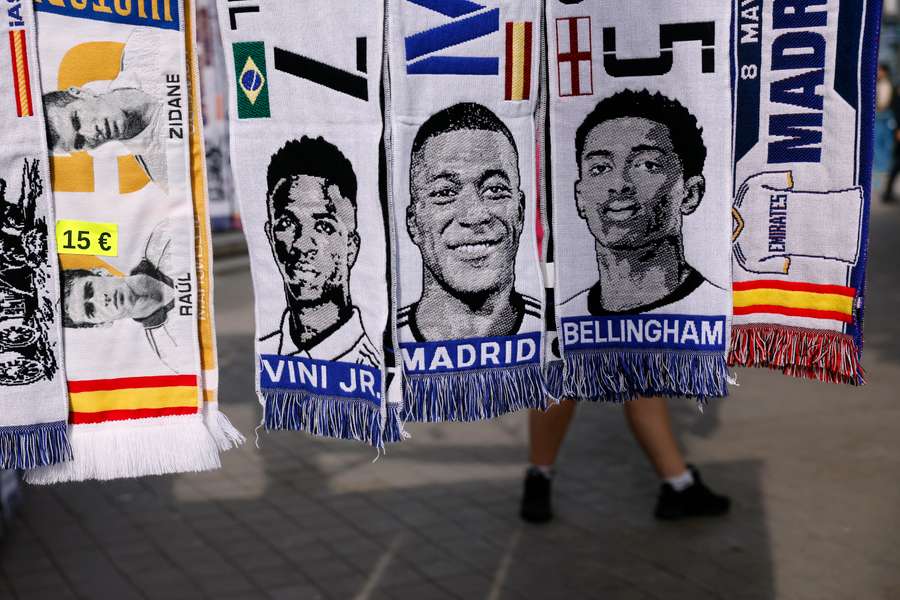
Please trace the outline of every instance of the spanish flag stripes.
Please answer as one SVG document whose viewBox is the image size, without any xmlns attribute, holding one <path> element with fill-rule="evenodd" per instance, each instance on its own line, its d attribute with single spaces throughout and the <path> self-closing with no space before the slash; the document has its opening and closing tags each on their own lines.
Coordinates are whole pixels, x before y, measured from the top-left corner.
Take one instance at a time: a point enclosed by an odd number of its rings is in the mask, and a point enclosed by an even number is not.
<svg viewBox="0 0 900 600">
<path fill-rule="evenodd" d="M 506 22 L 505 87 L 505 101 L 521 101 L 530 99 L 533 38 L 533 24 L 529 22 Z"/>
<path fill-rule="evenodd" d="M 26 44 L 26 33 L 24 29 L 9 30 L 9 39 L 11 54 L 14 90 L 18 117 L 28 117 L 34 115 L 30 85 L 30 77 Z"/>
<path fill-rule="evenodd" d="M 82 424 L 166 416 L 196 414 L 199 410 L 199 399 L 196 375 L 173 375 L 73 381 L 68 382 L 70 401 L 70 424 Z"/>
<path fill-rule="evenodd" d="M 856 290 L 849 287 L 777 280 L 754 280 L 756 281 L 734 282 L 734 315 L 765 313 L 828 320 L 833 320 L 849 323 L 853 323 L 853 308 Z"/>
</svg>

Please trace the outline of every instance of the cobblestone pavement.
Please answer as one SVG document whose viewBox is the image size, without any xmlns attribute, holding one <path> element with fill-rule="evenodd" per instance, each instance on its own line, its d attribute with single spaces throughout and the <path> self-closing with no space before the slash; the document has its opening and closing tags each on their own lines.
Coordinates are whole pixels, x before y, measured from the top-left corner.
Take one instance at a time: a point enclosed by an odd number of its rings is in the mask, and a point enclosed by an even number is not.
<svg viewBox="0 0 900 600">
<path fill-rule="evenodd" d="M 488 424 L 411 426 L 414 437 L 378 460 L 367 447 L 288 433 L 260 435 L 258 450 L 251 437 L 260 412 L 252 393 L 251 289 L 246 264 L 234 259 L 218 265 L 217 296 L 224 409 L 251 440 L 244 448 L 226 454 L 221 472 L 26 489 L 26 508 L 0 553 L 0 597 L 24 599 L 324 599 L 685 599 L 899 599 L 900 591 L 900 325 L 893 314 L 900 301 L 900 209 L 877 206 L 874 213 L 866 356 L 871 385 L 856 390 L 790 380 L 767 372 L 739 372 L 741 387 L 700 415 L 690 402 L 671 402 L 681 442 L 712 486 L 734 496 L 734 513 L 722 519 L 663 525 L 650 517 L 658 482 L 628 434 L 619 407 L 582 406 L 564 450 L 556 483 L 557 521 L 545 526 L 525 526 L 516 517 L 526 445 L 525 416 L 517 413 Z"/>
</svg>

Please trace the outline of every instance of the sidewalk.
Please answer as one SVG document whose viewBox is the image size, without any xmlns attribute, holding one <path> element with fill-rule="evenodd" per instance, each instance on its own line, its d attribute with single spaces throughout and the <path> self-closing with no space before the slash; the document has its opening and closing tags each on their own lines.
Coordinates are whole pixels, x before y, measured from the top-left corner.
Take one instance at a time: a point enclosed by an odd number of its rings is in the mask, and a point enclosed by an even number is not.
<svg viewBox="0 0 900 600">
<path fill-rule="evenodd" d="M 409 426 L 413 439 L 395 447 L 373 464 L 374 451 L 357 444 L 319 440 L 297 433 L 260 434 L 258 450 L 252 437 L 261 414 L 252 390 L 252 304 L 249 273 L 238 257 L 217 271 L 216 290 L 223 409 L 250 440 L 243 448 L 224 455 L 220 472 L 25 489 L 27 506 L 11 539 L 0 550 L 0 598 L 41 599 L 359 599 L 687 599 L 890 600 L 900 598 L 900 428 L 900 326 L 895 313 L 900 301 L 900 209 L 877 206 L 873 214 L 871 270 L 868 287 L 866 364 L 871 384 L 859 390 L 791 380 L 773 373 L 741 371 L 734 395 L 699 414 L 690 401 L 671 402 L 679 434 L 688 455 L 711 485 L 734 497 L 733 513 L 726 518 L 677 524 L 657 523 L 650 517 L 658 483 L 627 430 L 619 407 L 582 405 L 559 464 L 555 498 L 559 519 L 546 526 L 527 526 L 516 518 L 526 447 L 526 414 L 513 414 L 490 423 Z"/>
</svg>

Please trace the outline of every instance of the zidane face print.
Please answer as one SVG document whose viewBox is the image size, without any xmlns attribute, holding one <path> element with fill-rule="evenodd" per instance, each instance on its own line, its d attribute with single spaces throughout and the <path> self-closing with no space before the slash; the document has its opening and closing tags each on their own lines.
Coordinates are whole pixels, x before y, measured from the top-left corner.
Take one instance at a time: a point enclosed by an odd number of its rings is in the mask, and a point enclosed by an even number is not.
<svg viewBox="0 0 900 600">
<path fill-rule="evenodd" d="M 518 164 L 518 150 L 510 130 L 495 114 L 481 104 L 461 103 L 436 113 L 420 127 L 412 145 L 410 173 L 410 202 L 406 211 L 406 226 L 410 239 L 420 252 L 423 266 L 421 298 L 400 310 L 401 339 L 421 341 L 512 335 L 519 331 L 525 319 L 540 319 L 539 302 L 515 291 L 515 263 L 524 224 L 525 200 Z"/>
<path fill-rule="evenodd" d="M 284 284 L 286 306 L 279 329 L 260 338 L 264 350 L 276 354 L 349 362 L 374 366 L 378 364 L 378 355 L 364 329 L 359 310 L 352 303 L 350 292 L 350 276 L 360 251 L 357 215 L 357 180 L 351 163 L 337 147 L 320 137 L 314 139 L 305 136 L 300 140 L 289 140 L 271 159 L 267 175 L 268 184 L 266 234 L 272 254 Z"/>
<path fill-rule="evenodd" d="M 703 171 L 706 154 L 702 131 L 695 117 L 680 103 L 659 93 L 625 90 L 599 102 L 576 131 L 576 149 L 578 176 L 574 189 L 578 216 L 583 220 L 593 239 L 599 274 L 597 283 L 566 301 L 573 313 L 596 315 L 645 312 L 664 306 L 670 306 L 695 293 L 721 291 L 703 278 L 684 258 L 683 219 L 698 208 L 706 192 Z"/>
</svg>

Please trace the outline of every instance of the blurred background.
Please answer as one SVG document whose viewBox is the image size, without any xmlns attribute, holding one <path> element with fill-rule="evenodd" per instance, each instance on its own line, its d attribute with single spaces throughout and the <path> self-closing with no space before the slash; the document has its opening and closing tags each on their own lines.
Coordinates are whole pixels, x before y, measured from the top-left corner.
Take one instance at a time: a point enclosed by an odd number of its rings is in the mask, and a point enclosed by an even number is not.
<svg viewBox="0 0 900 600">
<path fill-rule="evenodd" d="M 900 600 L 900 295 L 900 212 L 893 194 L 892 170 L 900 171 L 900 0 L 885 0 L 876 130 L 865 355 L 870 384 L 858 389 L 788 379 L 773 372 L 741 370 L 732 395 L 699 412 L 692 401 L 670 401 L 680 444 L 711 485 L 732 498 L 732 512 L 724 518 L 663 524 L 651 518 L 659 482 L 627 429 L 620 406 L 581 405 L 561 456 L 554 488 L 557 519 L 544 526 L 526 525 L 517 515 L 527 457 L 527 414 L 513 414 L 485 424 L 409 425 L 413 438 L 380 457 L 360 444 L 320 440 L 298 433 L 253 434 L 261 415 L 253 389 L 252 291 L 228 157 L 227 88 L 213 0 L 200 0 L 198 26 L 211 212 L 213 222 L 222 409 L 249 438 L 244 447 L 224 454 L 220 472 L 22 489 L 14 472 L 0 472 L 0 598 L 31 599 L 417 599 L 789 599 Z"/>
</svg>

